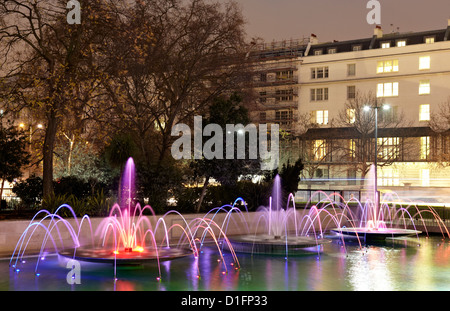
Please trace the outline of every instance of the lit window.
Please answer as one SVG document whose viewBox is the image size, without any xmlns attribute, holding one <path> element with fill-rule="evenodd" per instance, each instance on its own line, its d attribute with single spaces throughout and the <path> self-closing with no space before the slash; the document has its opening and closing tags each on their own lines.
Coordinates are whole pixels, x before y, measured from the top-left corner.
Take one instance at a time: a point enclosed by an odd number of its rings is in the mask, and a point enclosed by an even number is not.
<svg viewBox="0 0 450 311">
<path fill-rule="evenodd" d="M 315 140 L 314 142 L 313 149 L 314 159 L 319 161 L 325 158 L 326 154 L 326 141 L 324 140 Z"/>
<path fill-rule="evenodd" d="M 419 70 L 425 70 L 430 69 L 430 56 L 423 56 L 419 58 Z"/>
<path fill-rule="evenodd" d="M 336 48 L 331 48 L 329 49 L 328 50 L 328 54 L 334 54 L 338 51 L 337 50 Z"/>
<path fill-rule="evenodd" d="M 430 136 L 420 137 L 420 159 L 423 160 L 427 160 L 429 156 L 430 152 Z"/>
<path fill-rule="evenodd" d="M 399 170 L 397 169 L 384 167 L 380 172 L 380 180 L 381 186 L 399 186 L 400 184 L 400 179 Z"/>
<path fill-rule="evenodd" d="M 356 45 L 352 47 L 352 50 L 355 51 L 361 51 L 362 50 L 362 46 L 360 45 Z"/>
<path fill-rule="evenodd" d="M 399 70 L 399 65 L 398 60 L 387 60 L 385 61 L 378 61 L 377 64 L 377 73 L 383 73 L 398 72 Z"/>
<path fill-rule="evenodd" d="M 322 50 L 315 50 L 314 53 L 314 55 L 322 55 Z"/>
<path fill-rule="evenodd" d="M 392 82 L 390 83 L 379 83 L 377 86 L 377 97 L 383 97 L 398 96 L 399 94 L 399 83 L 397 82 Z"/>
<path fill-rule="evenodd" d="M 421 182 L 423 187 L 427 187 L 430 186 L 430 170 L 428 169 L 421 169 L 420 174 Z"/>
<path fill-rule="evenodd" d="M 347 109 L 346 112 L 347 122 L 351 124 L 355 123 L 356 119 L 356 110 L 354 109 Z"/>
<path fill-rule="evenodd" d="M 390 48 L 390 43 L 388 42 L 384 42 L 386 43 L 382 43 L 381 46 L 383 49 L 386 48 Z"/>
<path fill-rule="evenodd" d="M 422 104 L 424 105 L 420 105 L 419 114 L 419 121 L 430 121 L 430 105 L 428 104 Z"/>
<path fill-rule="evenodd" d="M 400 137 L 387 137 L 385 138 L 378 138 L 377 142 L 378 146 L 380 146 L 378 150 L 378 158 L 384 160 L 394 160 L 398 158 L 400 153 L 399 148 Z"/>
<path fill-rule="evenodd" d="M 427 44 L 431 44 L 435 42 L 435 38 L 433 37 L 426 37 L 425 39 L 425 43 Z"/>
<path fill-rule="evenodd" d="M 402 47 L 406 46 L 406 41 L 404 40 L 400 40 L 398 41 L 397 42 L 397 47 Z"/>
<path fill-rule="evenodd" d="M 318 124 L 328 124 L 328 110 L 320 110 L 315 112 L 315 117 L 316 115 L 315 122 Z"/>
<path fill-rule="evenodd" d="M 356 140 L 354 139 L 350 139 L 349 142 L 349 155 L 351 159 L 355 159 L 356 157 Z"/>
<path fill-rule="evenodd" d="M 422 80 L 421 82 L 420 80 L 419 91 L 419 95 L 430 94 L 430 81 L 428 80 Z"/>
</svg>

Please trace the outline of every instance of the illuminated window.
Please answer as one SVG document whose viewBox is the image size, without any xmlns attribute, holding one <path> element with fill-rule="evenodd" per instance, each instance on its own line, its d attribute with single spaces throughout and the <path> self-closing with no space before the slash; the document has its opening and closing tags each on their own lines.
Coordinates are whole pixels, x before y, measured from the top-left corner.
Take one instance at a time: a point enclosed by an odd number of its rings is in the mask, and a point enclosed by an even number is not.
<svg viewBox="0 0 450 311">
<path fill-rule="evenodd" d="M 354 109 L 347 109 L 346 112 L 347 122 L 351 124 L 355 123 L 356 119 L 356 110 Z"/>
<path fill-rule="evenodd" d="M 314 159 L 319 161 L 325 158 L 326 154 L 326 141 L 324 140 L 314 140 L 313 147 L 313 149 Z"/>
<path fill-rule="evenodd" d="M 394 160 L 398 158 L 400 153 L 399 146 L 400 137 L 387 137 L 385 138 L 378 138 L 377 143 L 379 147 L 378 150 L 378 158 L 379 158 L 383 160 Z"/>
<path fill-rule="evenodd" d="M 378 61 L 377 64 L 377 73 L 383 73 L 398 72 L 399 70 L 398 60 L 388 60 L 384 61 Z"/>
<path fill-rule="evenodd" d="M 404 40 L 400 40 L 398 41 L 397 42 L 397 47 L 402 47 L 406 46 L 406 41 Z"/>
<path fill-rule="evenodd" d="M 352 139 L 350 139 L 349 142 L 349 156 L 351 159 L 355 159 L 356 157 L 356 140 Z"/>
<path fill-rule="evenodd" d="M 313 119 L 314 123 L 319 124 L 328 124 L 328 110 L 319 110 L 317 111 L 313 111 Z"/>
<path fill-rule="evenodd" d="M 390 168 L 383 168 L 380 172 L 380 176 L 381 186 L 399 186 L 400 184 L 400 180 L 399 171 L 398 169 Z"/>
<path fill-rule="evenodd" d="M 422 104 L 424 105 L 420 105 L 419 110 L 419 121 L 430 121 L 430 105 L 428 104 Z"/>
<path fill-rule="evenodd" d="M 422 160 L 427 160 L 430 154 L 430 136 L 420 137 L 420 159 Z"/>
<path fill-rule="evenodd" d="M 377 97 L 383 97 L 398 96 L 399 94 L 399 83 L 397 82 L 392 82 L 390 83 L 379 83 L 377 86 Z"/>
<path fill-rule="evenodd" d="M 419 95 L 430 94 L 430 81 L 428 80 L 421 80 L 419 86 Z"/>
<path fill-rule="evenodd" d="M 427 44 L 431 44 L 435 42 L 435 38 L 433 37 L 426 37 L 425 39 L 425 43 Z"/>
<path fill-rule="evenodd" d="M 427 187 L 430 186 L 430 170 L 428 169 L 422 169 L 420 170 L 420 174 L 421 182 L 423 187 Z"/>
<path fill-rule="evenodd" d="M 421 56 L 419 59 L 419 70 L 425 70 L 430 69 L 430 62 L 431 64 L 430 56 Z"/>
<path fill-rule="evenodd" d="M 381 46 L 383 49 L 386 48 L 390 48 L 390 42 L 385 42 L 381 44 Z"/>
</svg>

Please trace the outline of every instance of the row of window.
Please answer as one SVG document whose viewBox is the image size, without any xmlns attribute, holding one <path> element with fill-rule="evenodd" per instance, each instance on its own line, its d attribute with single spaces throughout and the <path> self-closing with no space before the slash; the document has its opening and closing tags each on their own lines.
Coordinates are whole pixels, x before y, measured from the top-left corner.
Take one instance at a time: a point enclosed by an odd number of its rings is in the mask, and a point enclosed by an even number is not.
<svg viewBox="0 0 450 311">
<path fill-rule="evenodd" d="M 388 73 L 399 72 L 399 59 L 388 59 L 384 60 L 377 61 L 376 74 Z M 320 79 L 329 78 L 329 66 L 324 66 L 322 67 L 317 67 L 311 68 L 311 79 Z M 419 70 L 427 70 L 431 69 L 431 57 L 427 55 L 419 57 L 419 62 L 418 66 Z M 347 64 L 347 76 L 356 76 L 356 64 L 352 63 L 353 64 Z"/>
<path fill-rule="evenodd" d="M 377 143 L 379 147 L 378 150 L 378 159 L 386 161 L 390 161 L 398 159 L 400 156 L 400 137 L 385 137 L 383 138 L 378 138 Z M 329 152 L 329 145 L 327 140 L 322 139 L 312 141 L 312 149 L 313 159 L 316 161 L 320 161 L 324 159 Z M 430 155 L 430 136 L 420 137 L 420 160 L 425 160 L 429 159 Z M 356 158 L 357 152 L 357 142 L 355 139 L 351 139 L 348 141 L 349 153 L 349 157 L 352 159 Z"/>
<path fill-rule="evenodd" d="M 407 45 L 407 40 L 405 39 L 395 40 L 395 45 L 393 45 L 391 41 L 387 41 L 381 42 L 380 47 L 384 49 L 394 47 L 394 46 L 399 47 L 403 47 Z M 424 37 L 424 43 L 427 44 L 431 44 L 435 42 L 435 37 L 433 36 L 426 36 L 428 37 Z M 362 45 L 358 44 L 352 46 L 352 51 L 361 51 L 362 49 Z M 337 48 L 332 47 L 327 49 L 327 53 L 329 54 L 333 54 L 337 53 Z M 323 53 L 323 49 L 318 49 L 314 50 L 314 55 L 322 55 Z"/>
<path fill-rule="evenodd" d="M 384 83 L 377 83 L 377 91 L 376 95 L 380 98 L 385 97 L 395 97 L 399 96 L 399 82 L 388 82 Z M 326 86 L 321 88 L 310 88 L 310 101 L 327 101 L 329 98 L 329 90 Z M 419 82 L 418 95 L 427 95 L 431 93 L 431 85 L 430 80 L 420 80 Z M 347 86 L 347 99 L 351 100 L 356 98 L 356 86 L 352 85 L 353 86 Z"/>
<path fill-rule="evenodd" d="M 394 106 L 389 109 L 380 111 L 378 118 L 380 122 L 384 122 L 389 123 L 396 122 L 398 118 L 398 106 Z M 315 110 L 311 112 L 311 122 L 320 125 L 327 125 L 329 120 L 329 110 Z M 430 104 L 423 104 L 419 106 L 419 121 L 430 121 Z M 347 123 L 352 124 L 356 122 L 356 113 L 355 109 L 346 109 L 346 119 Z"/>
</svg>

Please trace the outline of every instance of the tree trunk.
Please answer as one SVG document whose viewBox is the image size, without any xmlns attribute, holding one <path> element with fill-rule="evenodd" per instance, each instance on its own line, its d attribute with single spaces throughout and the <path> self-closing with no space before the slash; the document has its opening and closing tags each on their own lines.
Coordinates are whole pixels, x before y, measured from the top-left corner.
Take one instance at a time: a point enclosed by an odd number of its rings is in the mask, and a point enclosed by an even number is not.
<svg viewBox="0 0 450 311">
<path fill-rule="evenodd" d="M 0 205 L 1 207 L 1 202 L 3 194 L 3 190 L 5 182 L 5 179 L 2 179 L 0 191 Z"/>
<path fill-rule="evenodd" d="M 209 183 L 210 177 L 208 176 L 206 176 L 204 184 L 202 190 L 201 196 L 200 196 L 198 204 L 197 203 L 196 213 L 199 213 L 201 208 L 202 203 L 206 194 L 208 185 Z"/>
<path fill-rule="evenodd" d="M 57 130 L 57 122 L 54 111 L 52 111 L 48 119 L 48 123 L 45 135 L 43 150 L 43 197 L 46 197 L 52 195 L 54 191 L 53 186 L 53 156 L 56 136 Z"/>
</svg>

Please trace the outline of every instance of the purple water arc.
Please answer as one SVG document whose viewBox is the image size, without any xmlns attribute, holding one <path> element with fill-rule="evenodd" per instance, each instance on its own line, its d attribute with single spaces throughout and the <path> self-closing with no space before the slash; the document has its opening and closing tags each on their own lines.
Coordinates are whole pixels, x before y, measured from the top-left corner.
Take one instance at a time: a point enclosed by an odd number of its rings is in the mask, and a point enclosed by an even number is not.
<svg viewBox="0 0 450 311">
<path fill-rule="evenodd" d="M 135 197 L 135 165 L 134 160 L 130 157 L 127 161 L 123 172 L 121 180 L 119 198 L 120 196 L 120 205 L 122 208 L 126 208 L 130 213 L 133 201 Z"/>
</svg>

